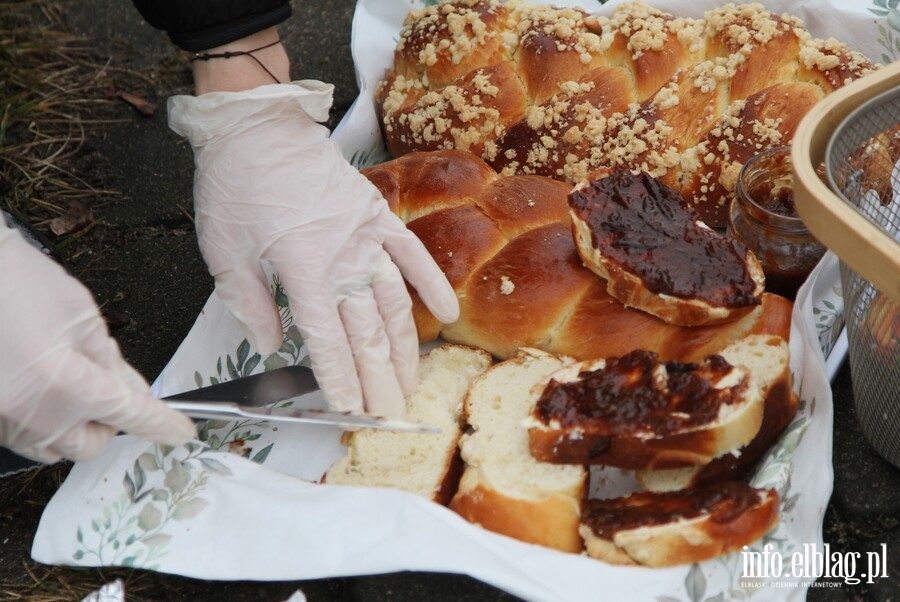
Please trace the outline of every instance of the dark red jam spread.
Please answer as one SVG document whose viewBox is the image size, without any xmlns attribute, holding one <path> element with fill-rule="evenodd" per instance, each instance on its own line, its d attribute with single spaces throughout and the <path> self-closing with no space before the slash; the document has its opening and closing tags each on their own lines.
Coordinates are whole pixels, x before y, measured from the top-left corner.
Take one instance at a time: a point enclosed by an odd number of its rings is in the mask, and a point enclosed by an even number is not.
<svg viewBox="0 0 900 602">
<path fill-rule="evenodd" d="M 789 217 L 798 217 L 793 195 L 793 191 L 789 186 L 783 185 L 778 185 L 773 181 L 766 180 L 753 185 L 747 193 L 757 204 L 770 212 L 780 216 Z"/>
<path fill-rule="evenodd" d="M 648 290 L 656 294 L 666 294 L 681 298 L 702 300 L 716 307 L 745 307 L 759 304 L 760 300 L 756 293 L 756 285 L 745 266 L 746 247 L 738 241 L 697 225 L 697 217 L 678 192 L 646 173 L 633 174 L 627 170 L 618 170 L 607 176 L 569 194 L 569 205 L 591 230 L 593 246 L 604 256 L 640 278 Z"/>
<path fill-rule="evenodd" d="M 723 357 L 714 354 L 699 364 L 670 361 L 660 364 L 657 353 L 638 349 L 619 358 L 609 358 L 602 369 L 581 373 L 576 381 L 562 383 L 552 379 L 545 388 L 535 407 L 536 416 L 546 425 L 555 420 L 564 428 L 578 426 L 598 435 L 623 435 L 644 431 L 664 435 L 716 420 L 722 404 L 731 404 L 739 399 L 747 385 L 746 377 L 733 386 L 718 389 L 713 385 L 734 369 Z M 657 370 L 662 365 L 666 371 Z"/>
<path fill-rule="evenodd" d="M 638 492 L 628 496 L 610 499 L 591 499 L 587 501 L 581 520 L 599 537 L 612 538 L 616 532 L 626 530 L 668 523 L 681 519 L 688 519 L 709 515 L 713 521 L 720 523 L 730 522 L 758 504 L 761 498 L 761 492 L 740 481 L 729 481 L 711 485 L 664 493 Z"/>
</svg>

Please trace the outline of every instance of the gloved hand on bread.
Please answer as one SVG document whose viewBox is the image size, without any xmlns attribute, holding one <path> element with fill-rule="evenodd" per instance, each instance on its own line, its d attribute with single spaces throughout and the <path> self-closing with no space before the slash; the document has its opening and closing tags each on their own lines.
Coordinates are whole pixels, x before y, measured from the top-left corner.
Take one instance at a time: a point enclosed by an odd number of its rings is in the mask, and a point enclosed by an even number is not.
<svg viewBox="0 0 900 602">
<path fill-rule="evenodd" d="M 327 120 L 333 86 L 313 81 L 263 85 L 244 91 L 215 91 L 195 96 L 174 96 L 169 101 L 169 126 L 192 143 L 195 161 L 194 201 L 199 245 L 223 303 L 241 323 L 252 346 L 263 355 L 276 352 L 283 342 L 282 324 L 264 267 L 273 269 L 289 299 L 292 314 L 308 348 L 314 372 L 331 409 L 399 416 L 404 413 L 404 395 L 411 393 L 418 381 L 418 339 L 411 311 L 412 304 L 404 277 L 438 319 L 452 323 L 459 313 L 456 295 L 425 247 L 390 210 L 380 192 L 347 161 L 320 122 Z"/>
</svg>

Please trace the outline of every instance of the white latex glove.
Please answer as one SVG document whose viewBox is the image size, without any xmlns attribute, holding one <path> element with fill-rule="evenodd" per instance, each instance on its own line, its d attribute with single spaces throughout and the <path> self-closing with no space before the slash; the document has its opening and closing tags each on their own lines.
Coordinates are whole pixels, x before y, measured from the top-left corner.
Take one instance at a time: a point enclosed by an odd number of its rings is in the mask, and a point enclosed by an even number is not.
<svg viewBox="0 0 900 602">
<path fill-rule="evenodd" d="M 54 462 L 64 457 L 73 460 L 84 460 L 98 455 L 117 432 L 123 431 L 162 443 L 180 445 L 197 436 L 193 423 L 151 396 L 146 382 L 122 357 L 116 342 L 109 336 L 106 325 L 89 291 L 51 259 L 29 244 L 19 232 L 8 228 L 0 217 L 0 344 L 0 443 L 25 457 L 44 462 Z"/>
<path fill-rule="evenodd" d="M 199 244 L 222 301 L 241 324 L 251 344 L 262 354 L 275 352 L 283 342 L 281 323 L 263 266 L 267 262 L 278 276 L 290 301 L 292 313 L 309 351 L 312 367 L 331 409 L 401 416 L 405 408 L 404 395 L 412 392 L 418 381 L 418 341 L 404 276 L 439 321 L 452 322 L 458 318 L 458 302 L 452 288 L 424 246 L 390 210 L 380 192 L 345 159 L 325 128 L 315 122 L 327 119 L 333 86 L 311 81 L 262 86 L 246 92 L 213 92 L 197 96 L 177 96 L 169 99 L 169 125 L 192 143 L 195 161 L 194 201 Z"/>
</svg>

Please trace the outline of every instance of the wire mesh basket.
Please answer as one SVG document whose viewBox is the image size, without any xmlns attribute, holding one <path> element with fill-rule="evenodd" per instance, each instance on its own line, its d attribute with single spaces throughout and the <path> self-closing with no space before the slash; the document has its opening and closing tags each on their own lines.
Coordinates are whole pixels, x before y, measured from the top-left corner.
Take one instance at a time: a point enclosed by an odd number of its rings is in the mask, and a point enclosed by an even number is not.
<svg viewBox="0 0 900 602">
<path fill-rule="evenodd" d="M 841 89 L 814 108 L 801 124 L 792 144 L 797 186 L 795 194 L 799 213 L 811 231 L 840 258 L 845 320 L 856 413 L 865 436 L 878 453 L 896 466 L 900 466 L 900 64 L 892 64 Z M 813 166 L 824 167 L 824 183 L 821 170 L 817 173 Z"/>
</svg>

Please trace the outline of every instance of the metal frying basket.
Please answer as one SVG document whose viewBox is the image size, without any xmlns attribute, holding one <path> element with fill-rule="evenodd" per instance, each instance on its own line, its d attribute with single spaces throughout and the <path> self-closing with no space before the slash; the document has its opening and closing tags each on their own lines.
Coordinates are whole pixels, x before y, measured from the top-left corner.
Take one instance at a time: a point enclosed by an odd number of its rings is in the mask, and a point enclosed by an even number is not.
<svg viewBox="0 0 900 602">
<path fill-rule="evenodd" d="M 900 466 L 900 63 L 894 63 L 856 81 L 828 96 L 807 115 L 799 126 L 792 144 L 792 157 L 795 168 L 795 198 L 800 216 L 816 237 L 840 258 L 845 320 L 849 346 L 849 358 L 857 416 L 867 439 L 876 451 L 896 466 Z M 816 172 L 815 166 L 823 166 L 828 187 Z"/>
</svg>

